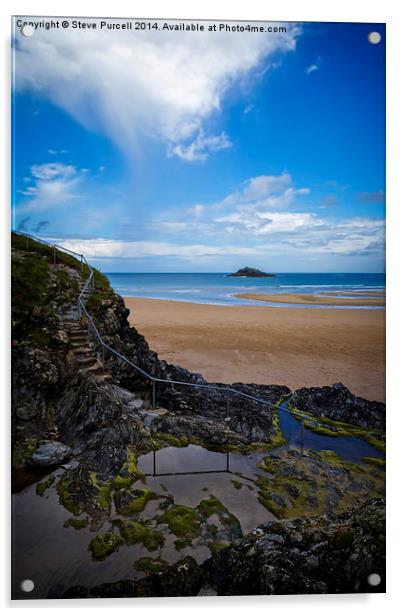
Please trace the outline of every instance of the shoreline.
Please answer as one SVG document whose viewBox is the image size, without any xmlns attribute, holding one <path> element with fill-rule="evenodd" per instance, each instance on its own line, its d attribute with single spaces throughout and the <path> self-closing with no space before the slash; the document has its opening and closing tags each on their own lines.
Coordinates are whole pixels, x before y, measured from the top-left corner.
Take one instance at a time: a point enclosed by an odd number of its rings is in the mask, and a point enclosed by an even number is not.
<svg viewBox="0 0 402 616">
<path fill-rule="evenodd" d="M 291 304 L 296 304 L 303 305 L 308 304 L 312 305 L 346 307 L 385 306 L 385 300 L 379 295 L 368 297 L 341 297 L 334 294 L 330 297 L 326 297 L 327 294 L 289 294 L 279 293 L 275 294 L 259 293 L 240 293 L 233 296 L 240 299 L 245 299 L 263 302 Z"/>
<path fill-rule="evenodd" d="M 229 384 L 236 382 L 286 385 L 293 390 L 303 387 L 331 385 L 336 382 L 343 382 L 354 394 L 370 400 L 385 401 L 385 310 L 358 310 L 354 309 L 332 310 L 325 307 L 304 308 L 300 310 L 263 305 L 237 306 L 223 306 L 171 300 L 124 297 L 126 307 L 130 309 L 129 321 L 147 340 L 151 348 L 164 360 L 202 374 L 205 379 Z"/>
</svg>

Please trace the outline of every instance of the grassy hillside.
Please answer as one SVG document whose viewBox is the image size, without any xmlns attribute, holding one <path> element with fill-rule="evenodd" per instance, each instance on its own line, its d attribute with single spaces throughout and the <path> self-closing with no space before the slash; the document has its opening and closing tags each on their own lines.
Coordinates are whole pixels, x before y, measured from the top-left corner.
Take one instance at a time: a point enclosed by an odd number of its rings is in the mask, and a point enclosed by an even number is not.
<svg viewBox="0 0 402 616">
<path fill-rule="evenodd" d="M 12 233 L 11 243 L 12 249 L 12 288 L 11 299 L 12 327 L 12 336 L 15 341 L 25 337 L 35 346 L 41 347 L 52 346 L 52 334 L 59 328 L 60 312 L 63 305 L 76 302 L 79 292 L 79 275 L 81 275 L 81 264 L 80 260 L 58 250 L 55 265 L 53 248 L 24 236 Z M 108 279 L 100 272 L 94 269 L 95 289 L 96 295 L 110 290 Z M 82 280 L 87 279 L 90 273 L 89 266 L 83 265 Z"/>
</svg>

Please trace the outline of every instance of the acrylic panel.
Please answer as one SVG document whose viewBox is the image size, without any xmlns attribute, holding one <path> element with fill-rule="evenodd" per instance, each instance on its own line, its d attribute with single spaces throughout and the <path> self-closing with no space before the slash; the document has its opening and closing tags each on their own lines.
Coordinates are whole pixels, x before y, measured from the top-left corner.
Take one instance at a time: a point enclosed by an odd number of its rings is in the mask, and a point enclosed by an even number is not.
<svg viewBox="0 0 402 616">
<path fill-rule="evenodd" d="M 16 599 L 358 593 L 385 592 L 385 24 L 123 19 L 14 16 L 12 23 L 12 597 Z"/>
</svg>

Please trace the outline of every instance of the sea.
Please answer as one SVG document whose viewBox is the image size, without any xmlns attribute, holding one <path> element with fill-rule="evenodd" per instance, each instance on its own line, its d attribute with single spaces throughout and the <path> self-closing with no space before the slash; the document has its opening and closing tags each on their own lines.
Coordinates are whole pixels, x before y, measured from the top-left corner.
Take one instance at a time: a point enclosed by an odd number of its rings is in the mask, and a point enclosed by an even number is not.
<svg viewBox="0 0 402 616">
<path fill-rule="evenodd" d="M 271 278 L 230 277 L 225 273 L 106 273 L 113 288 L 117 293 L 125 297 L 137 297 L 231 306 L 252 305 L 269 305 L 271 303 L 237 298 L 236 294 L 244 293 L 321 294 L 339 292 L 345 297 L 352 297 L 347 294 L 359 292 L 359 297 L 365 297 L 364 292 L 385 291 L 385 273 L 280 273 Z M 276 307 L 283 306 L 297 308 L 310 305 L 288 304 L 275 302 L 271 304 Z M 382 309 L 382 307 L 365 306 L 364 309 Z M 328 306 L 341 309 L 342 307 Z M 316 308 L 320 306 L 311 305 Z"/>
</svg>

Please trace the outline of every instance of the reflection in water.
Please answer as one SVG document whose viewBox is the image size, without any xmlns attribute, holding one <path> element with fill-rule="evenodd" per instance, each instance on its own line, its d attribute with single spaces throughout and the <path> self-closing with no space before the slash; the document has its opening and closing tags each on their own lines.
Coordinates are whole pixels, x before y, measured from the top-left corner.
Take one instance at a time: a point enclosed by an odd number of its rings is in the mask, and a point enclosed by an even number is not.
<svg viewBox="0 0 402 616">
<path fill-rule="evenodd" d="M 177 537 L 170 532 L 166 524 L 157 526 L 159 500 L 151 500 L 136 519 L 164 532 L 164 547 L 150 553 L 141 543 L 122 546 L 103 561 L 92 561 L 88 546 L 97 533 L 109 531 L 113 520 L 119 517 L 112 504 L 111 516 L 98 530 L 90 530 L 89 526 L 79 530 L 63 527 L 71 515 L 59 502 L 55 485 L 64 471 L 60 469 L 52 474 L 57 479 L 42 496 L 36 495 L 36 484 L 29 485 L 13 496 L 13 570 L 14 598 L 33 598 L 60 597 L 67 588 L 78 584 L 90 587 L 106 582 L 135 578 L 143 576 L 133 566 L 138 559 L 145 556 L 161 558 L 172 564 L 187 555 L 192 555 L 199 563 L 211 556 L 207 538 L 200 536 L 198 540 L 180 549 L 175 544 Z M 146 475 L 144 486 L 138 481 L 133 487 L 147 487 L 161 498 L 169 496 L 173 503 L 196 508 L 202 500 L 215 496 L 230 513 L 237 518 L 244 534 L 274 517 L 258 502 L 258 491 L 255 484 L 257 476 L 268 476 L 257 465 L 267 453 L 259 452 L 246 456 L 234 453 L 211 452 L 196 444 L 181 448 L 168 447 L 142 456 L 138 459 L 138 469 Z M 379 452 L 362 439 L 351 437 L 331 437 L 318 435 L 305 428 L 304 435 L 304 446 L 315 450 L 330 449 L 347 460 L 357 461 L 363 456 L 381 456 Z M 279 409 L 280 427 L 288 441 L 287 448 L 300 447 L 300 423 L 291 415 Z M 23 579 L 33 579 L 35 589 L 27 595 L 18 587 Z"/>
<path fill-rule="evenodd" d="M 304 445 L 304 449 L 312 449 L 316 451 L 327 450 L 331 450 L 344 459 L 350 461 L 356 462 L 360 461 L 362 457 L 368 456 L 375 457 L 384 457 L 384 455 L 362 438 L 352 437 L 331 436 L 319 435 L 304 427 L 303 435 Z M 280 427 L 283 434 L 287 441 L 287 447 L 301 447 L 301 429 L 300 422 L 291 414 L 287 410 L 287 402 L 283 401 L 279 408 L 279 417 Z"/>
<path fill-rule="evenodd" d="M 106 582 L 143 577 L 142 573 L 133 568 L 133 563 L 143 556 L 162 558 L 171 564 L 190 554 L 200 563 L 211 555 L 207 542 L 201 536 L 199 541 L 178 550 L 174 543 L 177 538 L 163 525 L 165 544 L 159 551 L 150 552 L 141 544 L 123 545 L 103 561 L 93 561 L 88 547 L 91 540 L 100 532 L 106 532 L 111 526 L 111 519 L 116 519 L 117 513 L 112 509 L 110 519 L 94 532 L 88 526 L 79 530 L 63 527 L 64 523 L 73 516 L 59 503 L 56 487 L 57 482 L 64 470 L 60 469 L 54 474 L 56 481 L 41 497 L 36 494 L 36 485 L 31 485 L 13 496 L 13 572 L 14 598 L 27 598 L 60 597 L 67 588 L 78 584 L 90 587 Z M 231 453 L 229 457 L 229 471 L 227 471 L 228 455 L 212 452 L 194 445 L 183 448 L 166 448 L 157 452 L 156 461 L 157 475 L 153 476 L 153 453 L 141 456 L 138 461 L 138 467 L 143 472 L 152 474 L 145 479 L 145 486 L 139 482 L 134 484 L 134 488 L 147 488 L 162 496 L 171 495 L 175 503 L 195 508 L 203 500 L 213 495 L 239 520 L 243 534 L 257 526 L 274 518 L 258 501 L 254 481 L 257 475 L 265 474 L 255 467 L 262 455 L 243 456 Z M 141 521 L 151 521 L 157 512 L 158 500 L 149 502 L 139 516 Z M 36 585 L 29 595 L 20 590 L 19 586 L 22 579 L 32 579 Z"/>
<path fill-rule="evenodd" d="M 230 453 L 221 453 L 209 451 L 201 447 L 193 445 L 181 448 L 167 448 L 155 451 L 140 457 L 139 462 L 139 470 L 149 476 L 162 476 L 217 473 L 227 473 L 234 472 L 230 467 Z"/>
</svg>

